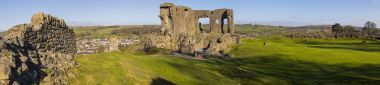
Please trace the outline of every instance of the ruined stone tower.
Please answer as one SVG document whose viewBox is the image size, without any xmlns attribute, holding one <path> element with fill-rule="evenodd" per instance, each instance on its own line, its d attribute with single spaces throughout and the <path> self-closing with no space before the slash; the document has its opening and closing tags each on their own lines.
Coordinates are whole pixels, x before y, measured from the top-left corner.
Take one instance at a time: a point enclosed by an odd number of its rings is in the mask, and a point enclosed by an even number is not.
<svg viewBox="0 0 380 85">
<path fill-rule="evenodd" d="M 184 6 L 177 6 L 172 3 L 164 3 L 160 5 L 160 16 L 162 28 L 161 33 L 157 34 L 152 34 L 148 36 L 148 39 L 145 44 L 145 47 L 154 47 L 159 48 L 170 49 L 182 53 L 193 55 L 200 53 L 208 55 L 224 55 L 229 50 L 228 46 L 232 44 L 237 43 L 238 39 L 237 36 L 234 36 L 234 28 L 233 13 L 232 9 L 227 9 L 205 10 L 192 10 L 191 8 Z M 199 22 L 200 18 L 209 18 L 209 25 L 203 25 Z"/>
<path fill-rule="evenodd" d="M 119 50 L 119 40 L 116 38 L 110 38 L 109 43 L 110 41 L 109 51 L 115 51 Z"/>
<path fill-rule="evenodd" d="M 3 38 L 0 38 L 0 85 L 15 84 L 27 85 L 36 84 L 42 84 L 57 85 L 66 84 L 69 75 L 68 70 L 74 67 L 76 63 L 74 59 L 76 51 L 75 37 L 72 29 L 69 29 L 64 20 L 42 13 L 38 13 L 32 16 L 30 24 L 23 24 L 17 25 L 8 30 L 6 34 Z"/>
</svg>

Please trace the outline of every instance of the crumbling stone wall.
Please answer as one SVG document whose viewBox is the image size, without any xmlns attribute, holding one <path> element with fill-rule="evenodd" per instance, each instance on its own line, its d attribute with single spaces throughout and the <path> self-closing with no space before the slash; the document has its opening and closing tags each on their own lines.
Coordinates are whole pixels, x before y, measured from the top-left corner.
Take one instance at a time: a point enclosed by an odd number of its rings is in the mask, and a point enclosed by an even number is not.
<svg viewBox="0 0 380 85">
<path fill-rule="evenodd" d="M 109 43 L 110 41 L 109 50 L 110 51 L 115 51 L 119 50 L 119 43 L 120 43 L 118 39 L 116 38 L 110 38 Z"/>
<path fill-rule="evenodd" d="M 177 6 L 172 3 L 164 3 L 160 5 L 160 16 L 162 28 L 160 33 L 153 34 L 147 35 L 147 39 L 144 45 L 146 49 L 154 47 L 159 48 L 171 49 L 178 52 L 193 55 L 196 53 L 200 53 L 208 55 L 225 55 L 225 52 L 229 51 L 228 45 L 237 43 L 238 39 L 234 34 L 234 30 L 233 13 L 232 9 L 227 9 L 205 10 L 192 10 L 191 8 L 184 6 Z M 200 18 L 210 18 L 210 26 L 204 33 L 202 26 L 199 22 Z M 227 23 L 224 23 L 224 20 L 227 20 Z"/>
<path fill-rule="evenodd" d="M 19 84 L 23 85 L 36 84 L 50 84 L 48 85 L 57 84 L 66 84 L 69 75 L 68 70 L 74 67 L 76 63 L 74 59 L 76 51 L 75 37 L 73 30 L 68 28 L 64 21 L 64 20 L 42 13 L 37 13 L 31 18 L 31 23 L 27 24 L 23 24 L 17 25 L 8 30 L 6 34 L 0 41 L 0 85 L 7 84 Z"/>
</svg>

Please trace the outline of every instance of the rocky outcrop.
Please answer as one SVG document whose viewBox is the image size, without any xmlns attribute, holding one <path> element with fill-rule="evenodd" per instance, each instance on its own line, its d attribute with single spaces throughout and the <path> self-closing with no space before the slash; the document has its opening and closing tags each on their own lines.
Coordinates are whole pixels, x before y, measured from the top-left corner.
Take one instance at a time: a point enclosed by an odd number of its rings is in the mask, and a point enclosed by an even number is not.
<svg viewBox="0 0 380 85">
<path fill-rule="evenodd" d="M 76 63 L 74 59 L 76 51 L 75 37 L 73 30 L 68 28 L 64 21 L 53 16 L 42 13 L 38 13 L 32 16 L 30 24 L 23 24 L 17 25 L 8 30 L 4 37 L 0 39 L 0 85 L 13 84 L 29 85 L 32 84 L 66 84 L 69 75 L 68 71 L 76 65 Z"/>
<path fill-rule="evenodd" d="M 160 16 L 162 28 L 160 33 L 153 34 L 147 35 L 147 39 L 144 42 L 144 48 L 146 49 L 155 48 L 159 48 L 170 49 L 177 52 L 187 54 L 194 55 L 203 54 L 208 55 L 225 56 L 229 49 L 230 45 L 238 43 L 239 37 L 234 35 L 234 30 L 233 13 L 232 9 L 227 9 L 205 10 L 192 10 L 191 8 L 184 6 L 177 6 L 172 3 L 164 3 L 160 5 Z M 208 25 L 202 25 L 200 22 L 200 18 L 209 18 L 210 21 Z"/>
</svg>

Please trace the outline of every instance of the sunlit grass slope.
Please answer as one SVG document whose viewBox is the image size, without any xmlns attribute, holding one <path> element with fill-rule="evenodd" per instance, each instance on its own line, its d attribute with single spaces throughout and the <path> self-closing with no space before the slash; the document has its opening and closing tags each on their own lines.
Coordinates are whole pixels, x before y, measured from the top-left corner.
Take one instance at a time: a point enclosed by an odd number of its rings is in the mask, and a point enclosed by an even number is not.
<svg viewBox="0 0 380 85">
<path fill-rule="evenodd" d="M 137 54 L 126 52 L 117 52 L 103 53 L 76 57 L 80 65 L 75 71 L 78 77 L 70 80 L 70 84 L 89 84 L 87 85 L 102 84 L 116 85 L 125 84 L 140 84 L 144 85 L 149 84 L 160 84 L 164 83 L 169 84 L 192 85 L 222 85 L 245 84 L 252 85 L 263 84 L 267 85 L 300 84 L 352 84 L 356 85 L 361 84 L 379 84 L 380 80 L 380 45 L 378 41 L 366 40 L 366 44 L 361 40 L 341 39 L 319 40 L 301 40 L 303 39 L 294 40 L 279 38 L 264 38 L 260 39 L 243 40 L 241 44 L 236 46 L 232 54 L 235 58 L 227 59 L 196 60 L 183 58 L 177 56 L 159 55 L 151 55 Z"/>
<path fill-rule="evenodd" d="M 330 64 L 347 63 L 380 64 L 380 42 L 371 40 L 349 39 L 324 39 L 326 40 L 320 39 L 300 39 L 296 40 L 284 39 L 275 37 L 274 39 L 264 39 L 244 40 L 242 44 L 238 48 L 234 50 L 233 54 L 234 53 L 236 57 L 242 57 L 265 56 L 272 56 L 291 59 L 296 60 L 311 61 L 321 63 Z M 364 40 L 367 43 L 363 43 Z M 264 41 L 266 45 L 264 47 Z"/>
<path fill-rule="evenodd" d="M 227 78 L 216 71 L 215 69 L 219 69 L 214 65 L 194 60 L 190 60 L 172 56 L 150 55 L 144 55 L 134 54 L 122 52 L 112 52 L 110 53 L 104 53 L 85 56 L 78 56 L 77 60 L 81 66 L 77 68 L 79 74 L 78 78 L 73 80 L 72 84 L 87 84 L 91 85 L 98 84 L 112 84 L 110 85 L 119 84 L 144 84 L 142 85 L 150 84 L 152 80 L 157 79 L 164 79 L 173 83 L 178 84 L 216 84 L 220 85 L 227 84 L 235 84 L 239 83 Z"/>
</svg>

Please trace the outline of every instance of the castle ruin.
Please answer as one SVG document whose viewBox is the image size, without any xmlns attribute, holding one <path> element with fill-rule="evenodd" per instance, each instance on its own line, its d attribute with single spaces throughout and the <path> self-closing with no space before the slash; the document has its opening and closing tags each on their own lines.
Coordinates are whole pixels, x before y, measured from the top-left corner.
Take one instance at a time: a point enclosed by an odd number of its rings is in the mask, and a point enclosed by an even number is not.
<svg viewBox="0 0 380 85">
<path fill-rule="evenodd" d="M 233 9 L 200 10 L 192 10 L 191 8 L 184 6 L 177 6 L 172 3 L 164 3 L 160 5 L 160 13 L 159 17 L 160 17 L 162 26 L 161 33 L 148 35 L 148 39 L 145 44 L 145 49 L 154 47 L 159 48 L 170 49 L 180 53 L 188 54 L 197 56 L 199 54 L 211 55 L 224 56 L 229 50 L 228 46 L 234 44 L 238 43 L 238 36 L 234 36 L 234 32 Z M 210 19 L 209 24 L 204 24 L 200 23 L 200 18 L 206 18 Z"/>
</svg>

